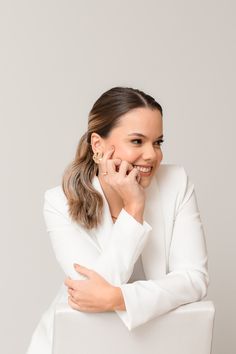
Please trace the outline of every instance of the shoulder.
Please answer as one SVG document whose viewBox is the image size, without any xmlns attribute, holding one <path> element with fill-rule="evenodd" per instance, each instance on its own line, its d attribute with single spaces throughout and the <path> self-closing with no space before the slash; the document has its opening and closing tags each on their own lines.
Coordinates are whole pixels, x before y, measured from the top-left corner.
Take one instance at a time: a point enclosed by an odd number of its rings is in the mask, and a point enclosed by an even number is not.
<svg viewBox="0 0 236 354">
<path fill-rule="evenodd" d="M 44 201 L 45 205 L 49 205 L 62 212 L 63 213 L 67 213 L 68 211 L 68 206 L 67 199 L 64 193 L 63 189 L 61 185 L 58 185 L 54 187 L 46 190 L 44 193 Z"/>
<path fill-rule="evenodd" d="M 162 185 L 175 185 L 179 183 L 185 183 L 188 177 L 188 175 L 185 168 L 181 165 L 173 164 L 161 164 L 158 169 L 156 173 L 156 178 L 159 184 Z"/>
<path fill-rule="evenodd" d="M 189 175 L 184 166 L 175 164 L 161 164 L 158 169 L 155 176 L 159 186 L 161 193 L 165 196 L 171 197 L 175 199 L 182 199 L 189 190 L 193 190 L 194 186 L 189 176 Z"/>
</svg>

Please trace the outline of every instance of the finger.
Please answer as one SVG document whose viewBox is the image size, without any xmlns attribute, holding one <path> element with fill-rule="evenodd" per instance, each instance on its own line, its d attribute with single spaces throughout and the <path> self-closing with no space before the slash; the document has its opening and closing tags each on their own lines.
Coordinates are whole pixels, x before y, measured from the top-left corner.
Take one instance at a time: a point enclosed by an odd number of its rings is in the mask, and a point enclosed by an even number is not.
<svg viewBox="0 0 236 354">
<path fill-rule="evenodd" d="M 112 147 L 107 151 L 105 152 L 100 162 L 100 164 L 102 172 L 105 172 L 106 170 L 106 163 L 109 158 L 110 160 L 114 152 L 114 147 Z"/>
<path fill-rule="evenodd" d="M 93 270 L 86 267 L 78 264 L 74 264 L 74 267 L 77 272 L 87 277 L 88 278 L 92 277 L 93 273 Z"/>
<path fill-rule="evenodd" d="M 107 160 L 107 164 L 106 166 L 107 170 L 105 171 L 107 171 L 109 175 L 113 175 L 118 172 L 116 171 L 118 170 L 119 172 L 119 168 L 117 169 L 117 167 L 120 166 L 122 160 L 117 158 L 118 159 L 113 159 Z"/>
<path fill-rule="evenodd" d="M 69 287 L 74 289 L 75 287 L 75 281 L 71 279 L 66 278 L 64 282 L 64 286 L 65 285 Z"/>
<path fill-rule="evenodd" d="M 72 290 L 68 290 L 68 296 L 70 296 L 72 301 L 77 302 L 77 301 L 79 298 L 78 293 L 77 295 L 76 291 Z"/>
<path fill-rule="evenodd" d="M 139 183 L 141 178 L 140 173 L 140 171 L 136 168 L 134 167 L 131 172 L 130 172 L 128 177 L 135 180 Z"/>
<path fill-rule="evenodd" d="M 125 177 L 127 174 L 127 172 L 129 172 L 133 170 L 134 169 L 133 165 L 128 162 L 125 160 L 123 160 L 120 165 L 119 169 L 119 173 L 123 176 Z"/>
<path fill-rule="evenodd" d="M 73 297 L 74 297 L 74 290 L 70 288 L 67 290 L 68 294 L 69 295 Z"/>
<path fill-rule="evenodd" d="M 68 299 L 68 303 L 73 309 L 80 310 L 80 308 L 78 304 L 74 302 L 71 296 L 69 296 Z"/>
<path fill-rule="evenodd" d="M 106 160 L 110 158 L 111 158 L 112 154 L 114 153 L 115 149 L 114 145 L 113 145 L 104 153 L 103 158 L 105 160 Z"/>
<path fill-rule="evenodd" d="M 73 298 L 69 297 L 68 299 L 68 303 L 72 308 L 81 312 L 99 312 L 95 309 L 97 308 L 83 306 L 78 304 L 77 302 L 73 301 Z"/>
</svg>

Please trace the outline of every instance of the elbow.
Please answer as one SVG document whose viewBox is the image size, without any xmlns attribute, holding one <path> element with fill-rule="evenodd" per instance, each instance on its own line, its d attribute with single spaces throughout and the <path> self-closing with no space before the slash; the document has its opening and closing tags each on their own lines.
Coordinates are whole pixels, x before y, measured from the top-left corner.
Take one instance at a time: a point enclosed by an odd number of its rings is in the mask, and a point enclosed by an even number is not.
<svg viewBox="0 0 236 354">
<path fill-rule="evenodd" d="M 191 281 L 196 293 L 196 301 L 199 301 L 203 299 L 207 296 L 208 292 L 208 288 L 210 283 L 209 274 L 206 272 L 195 271 L 191 273 Z"/>
<path fill-rule="evenodd" d="M 198 301 L 202 300 L 206 297 L 208 292 L 208 288 L 206 284 L 204 284 L 201 286 L 201 290 L 199 292 Z"/>
<path fill-rule="evenodd" d="M 208 290 L 210 282 L 209 274 L 207 273 L 203 275 L 202 286 L 201 298 L 199 299 L 201 300 L 207 296 L 208 292 Z"/>
</svg>

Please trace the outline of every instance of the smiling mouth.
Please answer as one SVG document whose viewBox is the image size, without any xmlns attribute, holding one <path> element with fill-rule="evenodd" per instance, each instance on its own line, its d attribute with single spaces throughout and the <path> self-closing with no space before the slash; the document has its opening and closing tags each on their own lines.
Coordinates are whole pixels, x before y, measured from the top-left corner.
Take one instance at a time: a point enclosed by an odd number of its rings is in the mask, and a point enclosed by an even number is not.
<svg viewBox="0 0 236 354">
<path fill-rule="evenodd" d="M 150 174 L 153 169 L 153 166 L 149 166 L 145 167 L 147 166 L 137 165 L 133 165 L 132 163 L 132 166 L 138 170 L 143 174 Z M 116 166 L 116 172 L 119 172 L 119 166 Z M 126 171 L 128 172 L 126 174 L 128 175 L 130 171 Z"/>
<path fill-rule="evenodd" d="M 146 166 L 132 165 L 141 172 L 146 173 L 150 173 L 153 167 L 151 166 L 144 167 Z"/>
</svg>

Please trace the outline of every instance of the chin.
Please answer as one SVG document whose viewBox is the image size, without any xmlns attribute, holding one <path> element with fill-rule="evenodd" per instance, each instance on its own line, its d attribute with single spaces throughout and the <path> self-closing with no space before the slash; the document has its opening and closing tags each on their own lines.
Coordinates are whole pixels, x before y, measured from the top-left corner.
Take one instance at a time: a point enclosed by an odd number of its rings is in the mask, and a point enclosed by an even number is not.
<svg viewBox="0 0 236 354">
<path fill-rule="evenodd" d="M 146 188 L 150 185 L 152 178 L 152 177 L 147 178 L 143 177 L 142 176 L 139 184 L 144 188 Z"/>
</svg>

